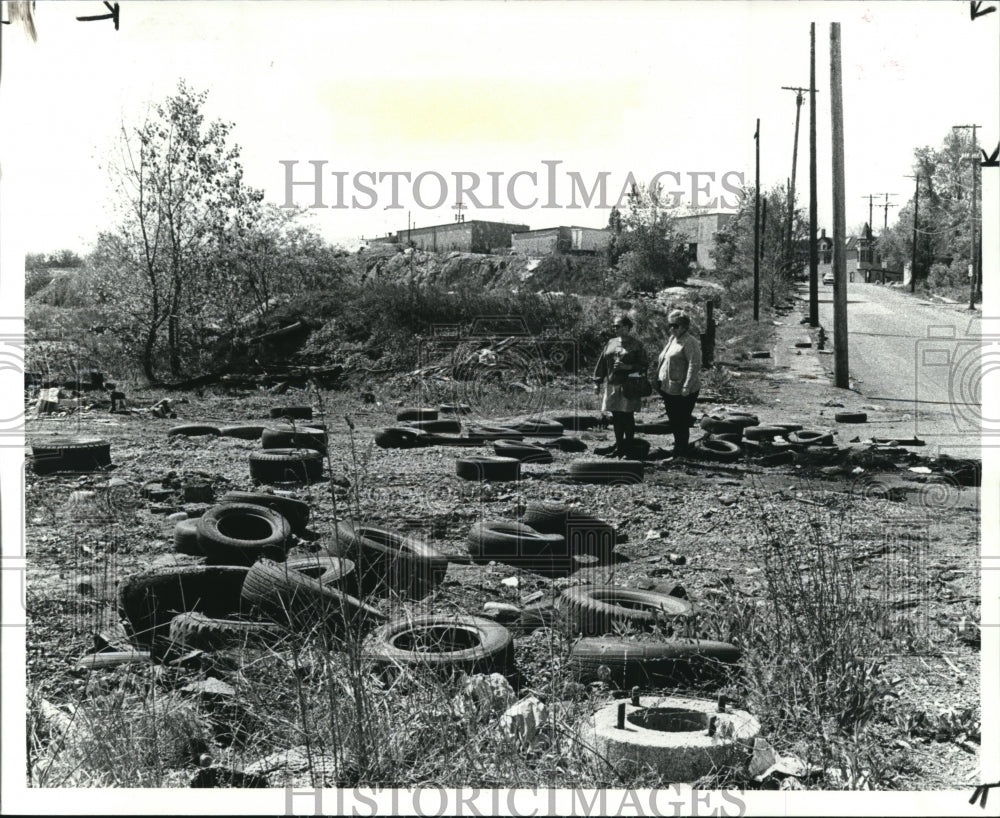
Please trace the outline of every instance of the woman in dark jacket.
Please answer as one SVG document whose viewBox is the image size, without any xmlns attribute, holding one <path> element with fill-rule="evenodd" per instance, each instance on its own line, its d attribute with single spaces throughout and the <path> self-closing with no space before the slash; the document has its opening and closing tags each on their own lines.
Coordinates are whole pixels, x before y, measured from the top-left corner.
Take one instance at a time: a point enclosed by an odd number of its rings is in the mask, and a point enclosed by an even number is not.
<svg viewBox="0 0 1000 818">
<path fill-rule="evenodd" d="M 595 391 L 600 392 L 601 381 L 605 381 L 601 412 L 611 412 L 616 445 L 609 450 L 596 452 L 612 457 L 623 455 L 623 444 L 634 439 L 635 425 L 634 413 L 641 408 L 642 398 L 627 398 L 623 388 L 630 378 L 640 378 L 646 375 L 648 364 L 647 354 L 641 343 L 632 335 L 633 321 L 626 313 L 615 318 L 614 327 L 616 335 L 608 341 L 596 365 L 594 373 Z"/>
</svg>

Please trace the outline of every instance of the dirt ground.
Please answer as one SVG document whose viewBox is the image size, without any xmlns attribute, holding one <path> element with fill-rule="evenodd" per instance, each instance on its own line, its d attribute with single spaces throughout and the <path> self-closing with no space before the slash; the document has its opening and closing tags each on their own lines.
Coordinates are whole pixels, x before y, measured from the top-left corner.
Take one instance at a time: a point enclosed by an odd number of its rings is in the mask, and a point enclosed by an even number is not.
<svg viewBox="0 0 1000 818">
<path fill-rule="evenodd" d="M 878 594 L 910 621 L 920 648 L 884 657 L 886 674 L 898 680 L 894 692 L 912 713 L 926 712 L 931 721 L 947 709 L 980 713 L 979 649 L 958 637 L 960 619 L 979 620 L 979 489 L 929 478 L 892 465 L 859 471 L 696 463 L 647 463 L 644 483 L 631 486 L 577 485 L 569 480 L 568 464 L 579 455 L 556 451 L 553 464 L 524 466 L 520 483 L 471 484 L 456 477 L 454 459 L 470 454 L 493 454 L 492 447 L 385 450 L 373 446 L 373 432 L 394 422 L 399 396 L 375 387 L 376 404 L 364 403 L 357 392 L 289 392 L 283 395 L 212 388 L 179 396 L 177 420 L 89 411 L 27 421 L 27 442 L 67 433 L 109 439 L 114 465 L 105 473 L 38 475 L 26 470 L 28 689 L 54 703 L 72 703 L 87 695 L 84 674 L 71 670 L 75 660 L 94 649 L 94 633 L 122 636 L 114 604 L 115 580 L 135 570 L 196 562 L 173 552 L 173 525 L 166 515 L 182 510 L 197 515 L 206 505 L 184 503 L 180 491 L 158 501 L 141 497 L 142 484 L 173 474 L 183 483 L 208 482 L 216 498 L 229 490 L 253 489 L 246 458 L 261 443 L 225 437 L 167 437 L 167 430 L 180 423 L 266 422 L 270 406 L 308 404 L 328 426 L 333 474 L 350 479 L 351 489 L 332 489 L 326 482 L 294 490 L 313 508 L 310 527 L 320 538 L 304 549 L 324 544 L 336 520 L 355 514 L 375 525 L 427 535 L 438 549 L 455 558 L 437 595 L 415 606 L 480 614 L 488 600 L 521 603 L 541 591 L 545 599 L 571 584 L 609 582 L 630 587 L 668 589 L 680 583 L 694 604 L 709 604 L 725 591 L 750 600 L 764 592 L 753 546 L 762 538 L 761 519 L 779 513 L 786 531 L 803 532 L 818 524 L 850 546 L 866 593 Z M 526 501 L 567 500 L 616 525 L 622 536 L 614 564 L 587 568 L 556 579 L 498 564 L 467 565 L 466 533 L 479 519 L 515 519 Z M 759 401 L 725 407 L 755 412 L 762 422 L 798 422 L 809 428 L 835 427 L 840 446 L 872 436 L 880 412 L 870 409 L 871 425 L 847 426 L 834 423 L 832 402 L 859 409 L 864 399 L 825 385 L 817 353 L 792 346 L 805 333 L 788 317 L 770 358 L 760 369 L 733 373 Z M 938 738 L 909 724 L 880 723 L 888 747 L 906 760 L 892 786 L 912 790 L 964 787 L 978 782 L 978 734 Z M 534 636 L 520 632 L 515 641 L 520 668 L 529 689 L 541 688 L 550 669 Z M 546 397 L 546 407 L 594 406 L 592 396 L 574 392 L 569 382 L 555 383 Z M 880 472 L 906 483 L 905 499 L 889 500 L 867 487 Z M 590 450 L 611 440 L 609 431 L 596 430 L 580 433 Z M 889 558 L 900 542 L 914 544 L 904 564 Z M 640 420 L 658 419 L 661 407 L 649 399 Z M 669 448 L 670 437 L 649 436 L 652 443 Z M 721 407 L 702 402 L 695 416 Z M 685 564 L 675 564 L 667 555 L 684 555 Z M 501 582 L 517 576 L 516 588 Z"/>
</svg>

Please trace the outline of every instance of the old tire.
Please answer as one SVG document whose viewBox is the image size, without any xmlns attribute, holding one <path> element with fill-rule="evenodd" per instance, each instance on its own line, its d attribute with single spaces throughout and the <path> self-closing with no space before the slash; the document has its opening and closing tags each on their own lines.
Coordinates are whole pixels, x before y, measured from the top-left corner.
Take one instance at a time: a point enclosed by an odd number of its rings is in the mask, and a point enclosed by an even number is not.
<svg viewBox="0 0 1000 818">
<path fill-rule="evenodd" d="M 802 429 L 797 431 L 788 433 L 785 438 L 794 446 L 804 447 L 813 445 L 824 446 L 833 444 L 833 437 L 832 433 L 815 430 Z"/>
<path fill-rule="evenodd" d="M 307 483 L 319 481 L 322 477 L 323 465 L 323 456 L 317 451 L 310 449 L 299 449 L 284 448 L 256 451 L 249 455 L 250 476 L 259 483 L 267 483 L 290 482 Z"/>
<path fill-rule="evenodd" d="M 634 439 L 624 441 L 618 445 L 618 451 L 625 459 L 630 460 L 642 461 L 647 459 L 651 448 L 650 442 L 642 438 L 632 438 Z"/>
<path fill-rule="evenodd" d="M 693 446 L 695 453 L 706 460 L 720 462 L 732 462 L 738 460 L 742 454 L 742 450 L 739 445 L 722 439 L 712 437 L 699 439 Z"/>
<path fill-rule="evenodd" d="M 148 647 L 153 644 L 155 637 L 168 635 L 171 619 L 179 613 L 195 611 L 214 618 L 227 618 L 242 611 L 241 592 L 248 568 L 235 566 L 203 566 L 199 565 L 140 573 L 126 578 L 118 584 L 118 607 L 126 633 L 136 644 Z"/>
<path fill-rule="evenodd" d="M 448 558 L 421 540 L 383 528 L 342 522 L 337 524 L 333 540 L 327 547 L 327 553 L 348 558 L 355 562 L 358 593 L 365 595 L 393 591 L 415 599 L 424 597 L 443 581 L 448 567 Z"/>
<path fill-rule="evenodd" d="M 566 431 L 585 431 L 597 427 L 601 421 L 600 417 L 591 415 L 567 414 L 561 415 L 553 415 L 551 420 L 561 424 Z"/>
<path fill-rule="evenodd" d="M 289 568 L 287 564 L 261 560 L 248 570 L 242 591 L 243 604 L 251 609 L 259 611 L 279 624 L 295 630 L 307 631 L 320 626 L 338 635 L 385 619 L 380 612 L 351 595 L 304 573 Z"/>
<path fill-rule="evenodd" d="M 313 409 L 309 406 L 292 406 L 288 407 L 274 407 L 269 410 L 269 416 L 273 419 L 282 418 L 311 420 L 313 416 Z"/>
<path fill-rule="evenodd" d="M 439 405 L 438 410 L 439 415 L 445 415 L 443 414 L 453 415 L 470 414 L 472 410 L 469 404 L 458 403 L 460 404 L 443 404 Z"/>
<path fill-rule="evenodd" d="M 438 419 L 438 410 L 430 407 L 412 407 L 410 408 L 403 408 L 398 410 L 396 416 L 396 421 L 426 421 Z"/>
<path fill-rule="evenodd" d="M 289 427 L 269 428 L 264 430 L 260 436 L 262 449 L 279 449 L 284 448 L 313 449 L 325 455 L 327 449 L 327 432 L 311 427 L 295 428 Z"/>
<path fill-rule="evenodd" d="M 563 425 L 551 419 L 545 418 L 529 418 L 512 424 L 512 428 L 516 431 L 526 436 L 543 437 L 558 437 L 563 435 L 564 431 Z"/>
<path fill-rule="evenodd" d="M 388 427 L 375 434 L 374 442 L 378 447 L 386 449 L 405 449 L 416 448 L 426 444 L 426 433 L 419 429 L 402 427 Z"/>
<path fill-rule="evenodd" d="M 251 620 L 223 619 L 209 617 L 197 612 L 187 612 L 176 615 L 171 621 L 169 631 L 169 640 L 176 645 L 195 650 L 202 650 L 207 652 L 231 648 L 241 648 L 246 645 L 259 645 L 280 640 L 282 635 L 280 629 L 273 623 Z"/>
<path fill-rule="evenodd" d="M 509 427 L 486 424 L 470 424 L 466 426 L 466 434 L 470 437 L 474 437 L 486 441 L 490 441 L 499 439 L 514 440 L 522 440 L 524 435 Z"/>
<path fill-rule="evenodd" d="M 204 424 L 184 424 L 173 427 L 168 430 L 168 437 L 179 436 L 219 436 L 221 432 L 220 428 L 215 426 Z"/>
<path fill-rule="evenodd" d="M 648 422 L 637 422 L 635 428 L 636 434 L 653 435 L 659 436 L 672 434 L 672 429 L 669 423 L 665 422 L 659 422 L 652 421 Z"/>
<path fill-rule="evenodd" d="M 866 423 L 867 421 L 867 414 L 864 412 L 837 412 L 835 415 L 835 421 L 839 423 L 851 424 Z"/>
<path fill-rule="evenodd" d="M 197 520 L 198 541 L 209 563 L 219 565 L 252 565 L 257 559 L 264 558 L 280 561 L 285 559 L 291 527 L 287 520 L 276 511 L 259 505 L 226 503 L 211 508 Z"/>
<path fill-rule="evenodd" d="M 630 460 L 575 460 L 569 466 L 570 478 L 576 482 L 621 485 L 633 484 L 643 482 L 644 476 L 643 465 L 640 461 Z"/>
<path fill-rule="evenodd" d="M 301 556 L 286 560 L 284 564 L 287 569 L 296 571 L 308 577 L 316 580 L 325 587 L 329 586 L 350 592 L 357 585 L 356 574 L 356 565 L 351 559 L 319 553 L 315 553 L 305 556 Z"/>
<path fill-rule="evenodd" d="M 781 426 L 774 425 L 772 426 L 757 426 L 747 427 L 743 429 L 743 436 L 746 440 L 753 441 L 770 441 L 779 436 L 784 436 L 788 434 L 788 430 Z"/>
<path fill-rule="evenodd" d="M 400 421 L 407 427 L 415 428 L 428 433 L 451 434 L 457 434 L 461 432 L 462 426 L 459 420 L 452 418 L 441 419 L 418 421 Z"/>
<path fill-rule="evenodd" d="M 596 556 L 604 562 L 612 555 L 618 538 L 616 529 L 609 523 L 561 503 L 529 502 L 520 520 L 521 524 L 545 534 L 557 534 L 564 537 L 569 554 L 588 554 Z"/>
<path fill-rule="evenodd" d="M 54 437 L 41 442 L 32 444 L 32 469 L 37 474 L 45 474 L 61 471 L 90 471 L 111 465 L 110 443 L 104 439 L 79 437 Z"/>
<path fill-rule="evenodd" d="M 692 613 L 692 605 L 685 600 L 659 592 L 635 590 L 616 586 L 580 586 L 564 589 L 558 601 L 559 607 L 565 611 L 571 628 L 586 635 L 600 635 L 612 632 L 616 626 L 647 630 L 659 623 L 670 633 L 678 620 L 686 618 Z"/>
<path fill-rule="evenodd" d="M 646 643 L 608 637 L 583 637 L 571 648 L 568 666 L 572 675 L 580 682 L 594 681 L 604 675 L 600 668 L 605 667 L 611 672 L 610 682 L 623 690 L 636 686 L 675 686 L 695 682 L 726 681 L 736 668 L 741 658 L 741 651 L 732 644 L 710 640 L 684 638 L 654 643 Z"/>
<path fill-rule="evenodd" d="M 553 455 L 548 449 L 537 445 L 521 441 L 505 440 L 501 439 L 494 442 L 493 446 L 496 456 L 515 459 L 522 463 L 537 464 L 545 464 L 553 462 Z"/>
<path fill-rule="evenodd" d="M 724 416 L 718 416 L 706 415 L 701 420 L 699 424 L 702 429 L 711 434 L 736 433 L 742 433 L 743 425 L 739 423 L 727 420 Z"/>
<path fill-rule="evenodd" d="M 487 563 L 494 560 L 531 569 L 556 570 L 563 569 L 569 565 L 570 557 L 564 536 L 555 533 L 547 534 L 539 532 L 524 524 L 506 520 L 478 522 L 472 526 L 466 538 L 467 547 L 474 562 Z"/>
<path fill-rule="evenodd" d="M 220 427 L 219 432 L 221 436 L 230 437 L 248 440 L 259 440 L 267 427 L 263 425 L 257 425 L 249 424 L 247 425 L 231 425 Z"/>
<path fill-rule="evenodd" d="M 735 433 L 724 433 L 720 434 L 715 434 L 709 435 L 706 439 L 723 441 L 737 445 L 740 445 L 743 439 L 742 435 Z"/>
<path fill-rule="evenodd" d="M 510 632 L 497 622 L 480 617 L 428 615 L 394 620 L 374 630 L 366 640 L 363 652 L 381 670 L 425 670 L 444 675 L 451 675 L 463 672 L 467 674 L 510 673 L 514 664 L 513 645 Z"/>
<path fill-rule="evenodd" d="M 219 500 L 219 504 L 251 504 L 271 509 L 279 513 L 289 522 L 292 532 L 298 534 L 303 533 L 308 523 L 310 515 L 310 507 L 308 503 L 294 498 L 260 492 L 254 492 L 232 491 L 227 493 Z"/>
<path fill-rule="evenodd" d="M 198 536 L 196 519 L 180 520 L 174 527 L 174 551 L 180 553 L 192 556 L 205 556 L 205 552 L 200 543 Z"/>
<path fill-rule="evenodd" d="M 456 473 L 458 477 L 467 480 L 494 481 L 516 481 L 520 479 L 520 463 L 516 458 L 503 457 L 473 456 L 456 460 Z"/>
<path fill-rule="evenodd" d="M 564 452 L 571 453 L 578 453 L 587 451 L 587 443 L 578 437 L 570 435 L 564 435 L 549 441 L 546 445 Z"/>
</svg>

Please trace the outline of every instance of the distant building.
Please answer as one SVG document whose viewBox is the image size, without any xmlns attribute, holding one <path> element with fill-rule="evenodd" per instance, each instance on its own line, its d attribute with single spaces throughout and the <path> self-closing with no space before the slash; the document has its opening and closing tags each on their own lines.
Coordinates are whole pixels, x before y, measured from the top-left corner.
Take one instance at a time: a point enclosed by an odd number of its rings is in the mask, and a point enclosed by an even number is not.
<svg viewBox="0 0 1000 818">
<path fill-rule="evenodd" d="M 449 252 L 453 251 L 477 253 L 489 253 L 495 249 L 511 248 L 511 235 L 527 231 L 529 226 L 479 220 L 469 220 L 425 227 L 415 227 L 401 230 L 383 237 L 367 239 L 369 244 L 382 244 L 389 243 L 398 244 L 403 247 L 413 246 L 422 250 L 434 252 Z"/>
<path fill-rule="evenodd" d="M 537 256 L 559 254 L 586 254 L 595 255 L 606 250 L 611 233 L 608 229 L 566 226 L 548 228 L 520 232 L 512 234 L 512 246 L 515 252 L 522 255 Z"/>
<path fill-rule="evenodd" d="M 714 270 L 716 265 L 712 255 L 716 242 L 716 234 L 735 218 L 735 213 L 706 213 L 675 218 L 679 233 L 688 240 L 689 258 L 701 268 L 708 270 Z"/>
<path fill-rule="evenodd" d="M 860 235 L 848 236 L 845 242 L 845 266 L 849 281 L 859 280 L 869 283 L 876 282 L 903 281 L 903 271 L 889 269 L 878 253 L 877 240 L 872 234 L 870 227 L 866 222 Z M 827 236 L 824 228 L 818 240 L 818 248 L 819 260 L 818 274 L 821 279 L 824 274 L 833 270 L 833 240 Z"/>
</svg>

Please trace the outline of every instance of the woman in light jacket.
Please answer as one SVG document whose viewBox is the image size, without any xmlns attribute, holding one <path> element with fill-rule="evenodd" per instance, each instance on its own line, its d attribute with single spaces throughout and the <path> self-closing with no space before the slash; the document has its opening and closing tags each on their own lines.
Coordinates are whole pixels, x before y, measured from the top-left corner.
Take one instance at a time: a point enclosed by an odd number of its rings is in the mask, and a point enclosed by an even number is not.
<svg viewBox="0 0 1000 818">
<path fill-rule="evenodd" d="M 687 455 L 691 418 L 700 387 L 700 375 L 702 360 L 700 341 L 690 330 L 690 316 L 679 310 L 673 310 L 668 317 L 669 340 L 660 354 L 657 365 L 658 390 L 662 396 L 674 440 L 673 456 L 679 457 Z"/>
<path fill-rule="evenodd" d="M 630 376 L 634 378 L 645 377 L 648 366 L 648 358 L 645 348 L 632 334 L 633 322 L 626 313 L 615 318 L 614 327 L 616 335 L 608 341 L 597 363 L 594 373 L 595 391 L 600 391 L 600 383 L 606 379 L 601 412 L 611 412 L 616 445 L 608 450 L 595 449 L 597 453 L 612 457 L 625 455 L 623 444 L 634 439 L 635 425 L 634 413 L 641 408 L 642 398 L 626 398 L 623 388 Z"/>
</svg>

